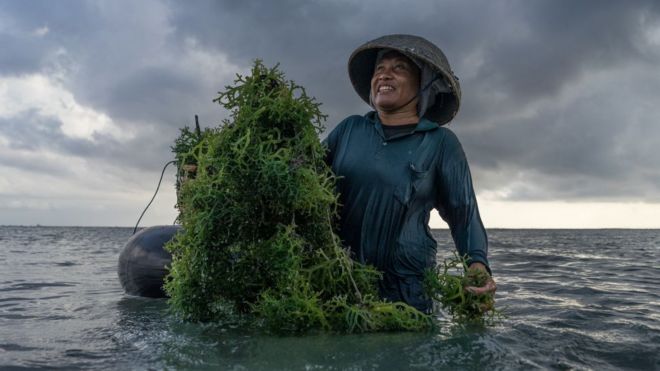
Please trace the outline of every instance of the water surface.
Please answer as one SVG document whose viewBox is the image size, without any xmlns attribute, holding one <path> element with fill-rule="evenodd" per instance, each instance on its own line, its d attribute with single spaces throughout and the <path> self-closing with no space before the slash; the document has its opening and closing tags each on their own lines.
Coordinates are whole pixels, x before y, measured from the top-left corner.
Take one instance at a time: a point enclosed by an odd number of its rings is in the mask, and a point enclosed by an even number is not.
<svg viewBox="0 0 660 371">
<path fill-rule="evenodd" d="M 660 370 L 660 230 L 489 230 L 490 259 L 498 286 L 497 306 L 505 310 L 507 318 L 494 327 L 459 327 L 438 313 L 438 330 L 425 333 L 392 333 L 357 335 L 316 335 L 281 337 L 248 332 L 220 326 L 184 323 L 169 314 L 165 300 L 133 297 L 124 294 L 116 274 L 118 253 L 132 234 L 129 228 L 13 227 L 0 227 L 0 369 L 230 369 L 235 370 L 270 369 L 507 369 L 582 369 L 605 370 L 635 369 Z M 433 232 L 439 243 L 439 260 L 450 256 L 453 246 L 448 231 L 438 230 Z"/>
</svg>

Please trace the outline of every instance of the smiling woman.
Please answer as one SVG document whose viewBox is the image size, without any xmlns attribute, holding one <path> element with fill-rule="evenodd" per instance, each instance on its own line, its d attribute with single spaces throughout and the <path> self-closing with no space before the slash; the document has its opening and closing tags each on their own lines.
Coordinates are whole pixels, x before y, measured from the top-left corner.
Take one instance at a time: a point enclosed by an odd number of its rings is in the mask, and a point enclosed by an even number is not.
<svg viewBox="0 0 660 371">
<path fill-rule="evenodd" d="M 393 50 L 382 50 L 378 55 L 374 73 L 371 82 L 371 102 L 382 114 L 383 123 L 391 125 L 397 125 L 410 123 L 417 120 L 417 109 L 420 72 L 418 67 L 406 56 Z M 410 115 L 410 120 L 405 116 Z"/>
<path fill-rule="evenodd" d="M 338 186 L 341 207 L 339 236 L 359 263 L 374 265 L 384 274 L 379 284 L 379 297 L 389 301 L 402 301 L 424 312 L 432 311 L 432 302 L 423 288 L 424 274 L 435 267 L 436 243 L 429 230 L 430 211 L 435 208 L 449 225 L 459 254 L 467 257 L 470 268 L 490 273 L 487 256 L 487 236 L 480 218 L 467 160 L 457 137 L 449 130 L 440 126 L 452 120 L 458 110 L 461 95 L 459 85 L 442 50 L 427 40 L 413 35 L 388 35 L 366 43 L 358 48 L 349 58 L 349 74 L 355 90 L 375 110 L 363 116 L 349 116 L 331 132 L 325 142 L 328 149 L 327 162 L 339 177 Z M 482 287 L 469 289 L 476 293 L 492 294 L 497 287 L 490 277 Z"/>
</svg>

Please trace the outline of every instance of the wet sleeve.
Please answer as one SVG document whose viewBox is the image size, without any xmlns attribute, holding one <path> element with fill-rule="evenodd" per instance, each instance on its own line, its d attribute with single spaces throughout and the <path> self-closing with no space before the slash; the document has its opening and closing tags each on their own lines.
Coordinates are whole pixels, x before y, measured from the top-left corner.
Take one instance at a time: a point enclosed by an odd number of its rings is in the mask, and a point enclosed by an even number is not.
<svg viewBox="0 0 660 371">
<path fill-rule="evenodd" d="M 326 149 L 325 161 L 328 166 L 332 166 L 336 152 L 337 148 L 337 143 L 342 132 L 345 120 L 337 125 L 328 135 L 326 138 L 321 141 L 322 145 Z"/>
<path fill-rule="evenodd" d="M 466 255 L 470 258 L 468 264 L 475 262 L 482 262 L 491 273 L 487 257 L 488 247 L 487 235 L 479 214 L 477 202 L 472 183 L 471 175 L 465 154 L 459 141 L 452 132 L 448 132 L 446 140 L 442 142 L 441 153 L 437 171 L 439 187 L 435 206 L 443 220 L 448 223 L 454 241 L 458 252 L 462 256 Z"/>
<path fill-rule="evenodd" d="M 334 154 L 336 146 L 336 138 L 331 139 L 331 135 L 332 135 L 334 131 L 333 131 L 324 139 L 320 142 L 325 150 L 325 159 L 324 157 L 325 163 L 329 166 L 331 166 L 334 158 Z"/>
</svg>

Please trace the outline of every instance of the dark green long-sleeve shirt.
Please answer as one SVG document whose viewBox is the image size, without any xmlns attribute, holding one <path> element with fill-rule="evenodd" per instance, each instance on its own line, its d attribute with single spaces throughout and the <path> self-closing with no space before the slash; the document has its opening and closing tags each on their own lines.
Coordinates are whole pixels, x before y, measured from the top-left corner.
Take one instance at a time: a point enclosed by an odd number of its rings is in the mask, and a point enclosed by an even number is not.
<svg viewBox="0 0 660 371">
<path fill-rule="evenodd" d="M 397 135 L 386 139 L 382 126 L 374 111 L 364 116 L 351 116 L 341 122 L 324 141 L 328 148 L 327 161 L 339 178 L 338 185 L 342 207 L 339 235 L 356 260 L 375 266 L 384 273 L 380 295 L 393 301 L 401 300 L 426 311 L 429 305 L 422 292 L 421 283 L 424 270 L 435 266 L 436 244 L 428 226 L 431 211 L 434 207 L 449 225 L 458 253 L 469 256 L 472 262 L 480 262 L 488 266 L 486 233 L 480 218 L 467 161 L 459 141 L 452 131 L 426 119 L 421 119 L 413 132 Z"/>
</svg>

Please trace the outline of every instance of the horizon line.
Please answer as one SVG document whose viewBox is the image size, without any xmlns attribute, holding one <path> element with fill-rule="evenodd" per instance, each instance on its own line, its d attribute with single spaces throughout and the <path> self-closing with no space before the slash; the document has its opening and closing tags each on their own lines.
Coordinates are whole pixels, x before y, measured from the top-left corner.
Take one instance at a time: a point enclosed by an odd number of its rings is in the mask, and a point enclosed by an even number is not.
<svg viewBox="0 0 660 371">
<path fill-rule="evenodd" d="M 660 227 L 583 227 L 579 228 L 565 227 L 490 227 L 486 227 L 485 230 L 660 230 Z M 135 226 L 103 225 L 44 225 L 36 223 L 38 224 L 0 224 L 0 227 L 23 227 L 36 228 L 40 227 L 51 228 L 128 228 L 135 228 Z M 138 230 L 156 226 L 163 226 L 176 225 L 174 224 L 156 224 L 154 225 L 138 227 Z M 446 227 L 444 228 L 429 228 L 432 230 L 450 230 Z"/>
</svg>

